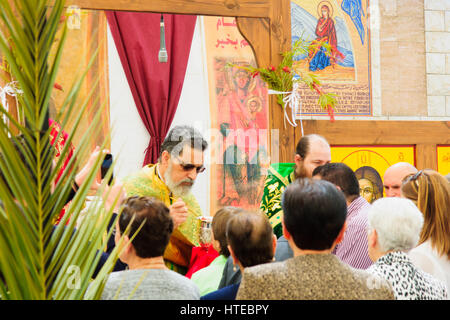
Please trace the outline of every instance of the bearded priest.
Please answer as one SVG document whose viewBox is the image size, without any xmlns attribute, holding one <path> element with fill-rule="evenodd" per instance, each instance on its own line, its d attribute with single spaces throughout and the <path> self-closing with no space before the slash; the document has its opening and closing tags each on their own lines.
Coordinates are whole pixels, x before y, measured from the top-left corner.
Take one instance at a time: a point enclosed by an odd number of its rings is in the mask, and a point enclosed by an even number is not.
<svg viewBox="0 0 450 320">
<path fill-rule="evenodd" d="M 169 133 L 162 144 L 159 158 L 157 163 L 147 165 L 137 172 L 123 179 L 123 183 L 127 196 L 147 196 L 156 198 L 164 202 L 169 209 L 175 227 L 163 256 L 167 267 L 181 274 L 186 274 L 190 260 L 192 248 L 199 245 L 200 220 L 197 218 L 202 215 L 200 207 L 191 190 L 198 174 L 204 172 L 204 152 L 208 145 L 202 135 L 194 128 L 190 126 L 175 126 Z"/>
</svg>

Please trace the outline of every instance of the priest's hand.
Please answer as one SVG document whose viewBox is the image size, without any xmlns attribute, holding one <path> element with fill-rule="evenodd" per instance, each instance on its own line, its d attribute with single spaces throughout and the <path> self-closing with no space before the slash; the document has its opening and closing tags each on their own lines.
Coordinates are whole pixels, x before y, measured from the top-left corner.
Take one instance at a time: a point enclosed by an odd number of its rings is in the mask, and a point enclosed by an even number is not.
<svg viewBox="0 0 450 320">
<path fill-rule="evenodd" d="M 179 199 L 169 207 L 170 213 L 171 216 L 174 222 L 174 229 L 176 228 L 180 225 L 185 222 L 188 216 L 188 209 L 186 205 L 182 199 Z"/>
</svg>

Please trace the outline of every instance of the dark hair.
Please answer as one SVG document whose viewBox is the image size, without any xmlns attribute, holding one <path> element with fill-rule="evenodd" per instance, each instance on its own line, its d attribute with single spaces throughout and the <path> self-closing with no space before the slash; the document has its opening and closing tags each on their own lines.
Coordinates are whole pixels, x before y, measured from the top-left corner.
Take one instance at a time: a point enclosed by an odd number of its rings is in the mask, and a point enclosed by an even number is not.
<svg viewBox="0 0 450 320">
<path fill-rule="evenodd" d="M 345 222 L 347 213 L 347 208 L 346 201 L 342 192 L 337 189 L 332 183 L 324 180 L 315 180 L 307 178 L 301 178 L 296 180 L 287 187 L 282 196 L 282 207 L 284 212 L 283 217 L 285 227 L 292 237 L 294 242 L 299 249 L 308 250 L 323 250 L 330 249 L 340 232 Z"/>
<path fill-rule="evenodd" d="M 230 219 L 233 215 L 243 211 L 243 209 L 237 207 L 227 206 L 218 210 L 215 214 L 213 218 L 211 226 L 214 237 L 214 239 L 218 241 L 220 245 L 220 253 L 226 257 L 230 257 L 230 253 L 228 249 L 228 245 L 226 232 L 227 224 Z"/>
<path fill-rule="evenodd" d="M 185 144 L 189 144 L 192 148 L 199 149 L 203 151 L 207 148 L 208 144 L 199 131 L 193 127 L 185 125 L 181 125 L 179 126 L 175 126 L 168 134 L 163 142 L 161 146 L 160 155 L 165 151 L 166 151 L 177 156 L 179 156 L 181 153 Z"/>
<path fill-rule="evenodd" d="M 320 139 L 328 143 L 326 139 L 322 136 L 317 134 L 310 134 L 302 137 L 297 144 L 296 149 L 296 154 L 300 155 L 303 160 L 307 155 L 309 153 L 311 140 L 316 139 Z"/>
<path fill-rule="evenodd" d="M 315 168 L 312 175 L 314 176 L 319 175 L 322 179 L 330 182 L 339 187 L 346 197 L 359 196 L 359 183 L 354 171 L 350 167 L 343 163 L 328 163 L 323 165 L 322 165 Z"/>
<path fill-rule="evenodd" d="M 227 226 L 227 240 L 237 258 L 244 268 L 272 261 L 274 254 L 272 242 L 273 240 L 273 230 L 266 215 L 258 211 L 258 212 L 241 211 L 230 219 Z"/>
<path fill-rule="evenodd" d="M 134 219 L 130 227 L 129 237 L 131 238 L 140 227 L 143 222 L 144 224 L 132 241 L 132 243 L 137 255 L 142 258 L 146 258 L 162 256 L 167 246 L 174 227 L 172 218 L 169 213 L 169 210 L 165 204 L 159 200 L 149 197 L 143 197 L 133 196 L 128 198 L 123 206 L 123 210 L 119 218 L 119 225 L 120 233 L 123 234 L 134 216 Z"/>
</svg>

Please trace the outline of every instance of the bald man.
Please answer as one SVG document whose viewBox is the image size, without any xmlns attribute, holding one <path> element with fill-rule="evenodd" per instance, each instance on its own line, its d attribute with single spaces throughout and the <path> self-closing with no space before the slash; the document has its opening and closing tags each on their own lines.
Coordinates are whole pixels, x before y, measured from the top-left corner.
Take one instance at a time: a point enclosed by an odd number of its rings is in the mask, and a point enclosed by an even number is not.
<svg viewBox="0 0 450 320">
<path fill-rule="evenodd" d="M 400 162 L 393 165 L 386 170 L 384 176 L 383 180 L 383 184 L 386 196 L 387 197 L 401 197 L 401 190 L 402 182 L 403 178 L 409 174 L 413 174 L 418 172 L 417 168 L 409 163 L 404 162 Z"/>
</svg>

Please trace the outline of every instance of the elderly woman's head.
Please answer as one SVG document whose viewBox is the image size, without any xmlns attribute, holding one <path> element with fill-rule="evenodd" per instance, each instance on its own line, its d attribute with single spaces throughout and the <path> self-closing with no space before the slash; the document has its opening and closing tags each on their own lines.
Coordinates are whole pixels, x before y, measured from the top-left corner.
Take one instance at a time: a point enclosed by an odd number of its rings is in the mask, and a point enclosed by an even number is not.
<svg viewBox="0 0 450 320">
<path fill-rule="evenodd" d="M 368 216 L 369 229 L 368 248 L 370 258 L 375 261 L 386 253 L 394 251 L 407 251 L 415 247 L 419 240 L 424 219 L 422 214 L 413 202 L 407 199 L 401 198 L 382 198 L 375 201 L 371 207 Z"/>
</svg>

